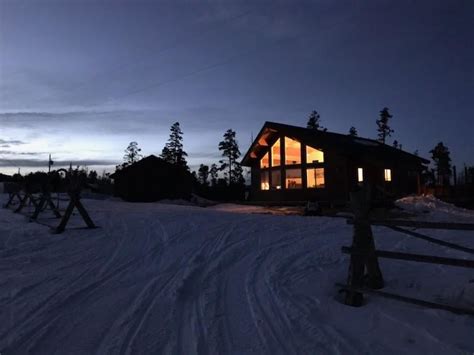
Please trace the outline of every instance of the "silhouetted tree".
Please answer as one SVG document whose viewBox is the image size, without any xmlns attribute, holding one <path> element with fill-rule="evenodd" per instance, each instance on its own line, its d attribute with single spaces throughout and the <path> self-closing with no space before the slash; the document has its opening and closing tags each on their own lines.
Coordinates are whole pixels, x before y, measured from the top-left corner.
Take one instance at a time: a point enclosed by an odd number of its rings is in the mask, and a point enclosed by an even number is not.
<svg viewBox="0 0 474 355">
<path fill-rule="evenodd" d="M 161 158 L 168 162 L 188 169 L 187 163 L 185 158 L 187 154 L 183 149 L 183 133 L 181 130 L 179 122 L 175 122 L 170 129 L 171 133 L 170 134 L 169 139 L 162 151 Z"/>
<path fill-rule="evenodd" d="M 399 147 L 399 145 L 397 140 L 394 140 L 393 143 L 393 147 L 398 149 Z"/>
<path fill-rule="evenodd" d="M 389 119 L 393 117 L 390 113 L 389 114 L 388 108 L 384 107 L 380 112 L 380 118 L 376 120 L 378 135 L 378 139 L 381 143 L 385 144 L 386 140 L 387 137 L 391 136 L 391 135 L 394 131 L 395 130 L 391 129 L 388 123 Z"/>
<path fill-rule="evenodd" d="M 209 170 L 209 166 L 202 164 L 201 163 L 198 170 L 198 174 L 199 182 L 203 185 L 208 185 Z"/>
<path fill-rule="evenodd" d="M 121 168 L 126 167 L 138 161 L 142 158 L 142 155 L 140 154 L 141 150 L 138 146 L 138 143 L 133 141 L 134 142 L 130 142 L 129 146 L 126 148 L 124 158 L 123 156 L 124 163 L 121 165 L 117 166 L 117 168 Z M 72 169 L 72 166 L 69 168 Z"/>
<path fill-rule="evenodd" d="M 90 170 L 87 177 L 87 181 L 92 184 L 96 183 L 98 179 L 98 175 L 96 171 L 94 170 Z"/>
<path fill-rule="evenodd" d="M 310 114 L 308 118 L 307 127 L 308 128 L 316 130 L 320 130 L 325 131 L 328 129 L 322 127 L 320 123 L 321 122 L 319 113 L 317 111 L 313 110 Z"/>
<path fill-rule="evenodd" d="M 220 170 L 224 170 L 224 175 L 227 176 L 229 185 L 236 184 L 244 184 L 243 171 L 238 159 L 241 155 L 236 138 L 236 133 L 232 129 L 228 129 L 224 135 L 224 140 L 219 143 L 219 149 L 222 153 L 222 156 L 227 159 L 220 160 L 221 165 Z"/>
<path fill-rule="evenodd" d="M 432 155 L 432 159 L 435 163 L 438 183 L 443 186 L 449 186 L 450 182 L 450 177 L 452 173 L 451 166 L 451 162 L 450 153 L 447 147 L 440 141 L 430 152 Z"/>
<path fill-rule="evenodd" d="M 413 154 L 416 156 L 419 156 L 419 151 L 417 150 L 419 149 L 415 150 Z"/>
<path fill-rule="evenodd" d="M 357 130 L 354 126 L 351 126 L 350 130 L 349 128 L 349 135 L 354 137 L 358 136 L 358 134 Z"/>
<path fill-rule="evenodd" d="M 218 172 L 219 170 L 216 164 L 213 163 L 211 166 L 209 173 L 211 178 L 211 185 L 214 186 L 217 184 L 218 178 Z"/>
</svg>

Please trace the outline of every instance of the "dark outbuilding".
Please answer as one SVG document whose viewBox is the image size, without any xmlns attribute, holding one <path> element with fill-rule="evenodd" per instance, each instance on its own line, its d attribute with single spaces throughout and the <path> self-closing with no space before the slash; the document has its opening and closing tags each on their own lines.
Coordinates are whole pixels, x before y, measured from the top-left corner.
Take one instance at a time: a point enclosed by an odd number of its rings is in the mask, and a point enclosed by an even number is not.
<svg viewBox="0 0 474 355">
<path fill-rule="evenodd" d="M 164 199 L 189 198 L 192 190 L 192 177 L 188 170 L 182 167 L 171 164 L 153 155 L 151 155 L 127 167 L 118 170 L 110 176 L 114 181 L 114 186 L 115 194 L 127 201 L 138 202 L 152 202 Z"/>
<path fill-rule="evenodd" d="M 379 193 L 395 197 L 420 192 L 420 174 L 430 161 L 374 140 L 341 134 L 271 122 L 266 122 L 242 160 L 242 165 L 251 167 L 251 199 L 261 201 L 301 201 L 344 202 L 349 199 L 349 193 L 358 186 L 366 184 L 373 186 Z"/>
</svg>

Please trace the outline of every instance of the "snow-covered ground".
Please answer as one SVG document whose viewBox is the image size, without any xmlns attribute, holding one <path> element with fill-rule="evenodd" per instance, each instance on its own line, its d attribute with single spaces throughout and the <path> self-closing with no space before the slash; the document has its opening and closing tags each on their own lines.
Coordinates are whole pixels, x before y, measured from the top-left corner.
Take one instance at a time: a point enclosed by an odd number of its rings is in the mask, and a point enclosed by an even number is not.
<svg viewBox="0 0 474 355">
<path fill-rule="evenodd" d="M 248 213 L 231 206 L 208 208 L 160 204 L 134 204 L 109 200 L 84 199 L 84 204 L 100 228 L 92 230 L 76 229 L 57 235 L 51 234 L 46 226 L 28 222 L 24 216 L 0 208 L 0 354 L 145 354 L 245 354 L 394 353 L 474 353 L 474 318 L 368 296 L 366 305 L 360 308 L 347 307 L 339 302 L 334 282 L 345 282 L 349 258 L 340 253 L 340 247 L 351 243 L 351 227 L 340 218 L 288 216 Z M 474 307 L 474 271 L 467 269 L 396 261 L 380 260 L 387 286 L 384 290 L 465 307 Z M 473 258 L 461 252 L 430 244 L 377 226 L 374 230 L 377 247 L 388 250 L 399 250 L 453 257 Z M 429 235 L 474 248 L 473 231 L 423 231 Z M 41 219 L 46 224 L 58 223 L 51 219 Z M 80 226 L 80 220 L 75 215 L 73 222 Z"/>
<path fill-rule="evenodd" d="M 416 214 L 416 220 L 422 220 L 464 223 L 465 222 L 469 223 L 474 221 L 474 210 L 463 209 L 442 201 L 431 195 L 425 196 L 409 196 L 396 201 L 396 205 L 406 211 Z"/>
</svg>

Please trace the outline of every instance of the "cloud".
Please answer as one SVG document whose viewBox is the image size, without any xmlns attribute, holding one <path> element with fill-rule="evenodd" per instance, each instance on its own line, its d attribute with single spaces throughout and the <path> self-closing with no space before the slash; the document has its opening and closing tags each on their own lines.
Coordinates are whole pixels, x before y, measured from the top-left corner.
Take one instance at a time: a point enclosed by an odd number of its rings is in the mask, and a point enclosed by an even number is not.
<svg viewBox="0 0 474 355">
<path fill-rule="evenodd" d="M 203 105 L 191 105 L 174 109 L 159 109 L 148 108 L 144 109 L 92 110 L 37 111 L 8 111 L 0 112 L 0 126 L 15 129 L 27 129 L 37 131 L 41 131 L 43 135 L 47 133 L 60 134 L 64 133 L 85 131 L 89 134 L 95 132 L 110 134 L 126 134 L 155 135 L 161 133 L 167 134 L 172 123 L 179 121 L 185 131 L 198 132 L 214 130 L 226 120 L 222 119 L 238 119 L 238 111 L 217 106 Z M 9 142 L 0 140 L 0 144 Z"/>
<path fill-rule="evenodd" d="M 1 147 L 5 147 L 3 148 L 10 147 L 12 145 L 17 145 L 26 144 L 25 142 L 18 140 L 8 140 L 0 139 L 0 143 Z"/>
<path fill-rule="evenodd" d="M 25 155 L 36 156 L 45 154 L 47 153 L 37 152 L 17 152 L 9 150 L 0 150 L 0 154 L 3 155 Z"/>
<path fill-rule="evenodd" d="M 62 161 L 57 159 L 54 163 L 54 167 L 68 167 L 71 163 L 73 167 L 80 166 L 115 166 L 118 162 L 113 160 L 89 159 L 84 159 L 82 160 L 74 160 L 68 161 L 64 160 Z M 48 167 L 48 160 L 30 159 L 0 159 L 0 167 L 17 167 L 44 168 Z"/>
</svg>

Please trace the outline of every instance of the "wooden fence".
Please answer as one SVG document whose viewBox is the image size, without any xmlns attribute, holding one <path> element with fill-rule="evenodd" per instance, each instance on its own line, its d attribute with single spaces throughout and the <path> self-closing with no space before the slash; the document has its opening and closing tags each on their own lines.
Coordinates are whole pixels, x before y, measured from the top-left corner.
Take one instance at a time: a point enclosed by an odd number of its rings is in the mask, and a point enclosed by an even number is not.
<svg viewBox="0 0 474 355">
<path fill-rule="evenodd" d="M 342 252 L 350 255 L 350 263 L 347 284 L 336 283 L 336 286 L 346 293 L 344 304 L 357 307 L 363 305 L 363 294 L 369 294 L 432 308 L 445 310 L 460 314 L 474 315 L 474 309 L 469 309 L 442 304 L 396 294 L 380 291 L 384 286 L 383 276 L 378 263 L 378 258 L 386 258 L 406 261 L 427 263 L 474 269 L 474 260 L 461 259 L 383 250 L 376 250 L 371 225 L 382 225 L 415 238 L 474 255 L 474 249 L 441 240 L 399 227 L 407 227 L 456 230 L 474 230 L 474 224 L 446 223 L 423 222 L 403 220 L 369 220 L 370 206 L 370 190 L 361 190 L 351 194 L 351 204 L 354 214 L 354 219 L 347 222 L 353 225 L 353 241 L 351 247 L 342 247 Z"/>
<path fill-rule="evenodd" d="M 81 202 L 81 184 L 78 175 L 73 172 L 70 172 L 64 169 L 61 169 L 55 172 L 55 174 L 64 173 L 68 184 L 67 191 L 67 200 L 68 204 L 63 215 L 59 209 L 59 197 L 56 204 L 55 204 L 52 198 L 50 184 L 48 183 L 44 184 L 39 188 L 39 192 L 26 183 L 22 184 L 11 184 L 8 191 L 9 197 L 4 208 L 13 208 L 14 213 L 21 213 L 26 206 L 34 206 L 34 212 L 29 216 L 29 220 L 37 222 L 40 214 L 44 212 L 49 208 L 60 221 L 57 227 L 52 227 L 53 233 L 61 233 L 65 230 L 75 207 L 86 224 L 87 228 L 97 228 Z"/>
</svg>

